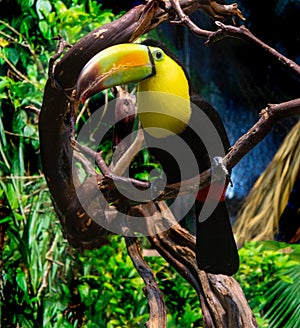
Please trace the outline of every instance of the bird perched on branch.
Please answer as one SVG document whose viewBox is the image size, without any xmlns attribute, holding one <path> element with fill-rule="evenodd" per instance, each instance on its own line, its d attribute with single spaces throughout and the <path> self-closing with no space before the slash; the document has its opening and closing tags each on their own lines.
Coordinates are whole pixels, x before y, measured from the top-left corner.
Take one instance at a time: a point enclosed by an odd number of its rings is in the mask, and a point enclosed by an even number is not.
<svg viewBox="0 0 300 328">
<path fill-rule="evenodd" d="M 82 70 L 77 83 L 76 95 L 77 99 L 83 102 L 96 93 L 113 86 L 131 83 L 138 83 L 137 104 L 138 116 L 144 131 L 146 143 L 150 152 L 162 166 L 168 184 L 187 180 L 212 167 L 211 160 L 217 156 L 224 156 L 229 147 L 228 138 L 220 117 L 211 105 L 195 94 L 186 71 L 172 53 L 162 45 L 152 41 L 148 41 L 143 44 L 121 44 L 110 47 L 102 51 L 90 60 Z M 226 183 L 224 179 L 222 183 L 213 183 L 208 187 L 197 192 L 194 199 L 196 216 L 196 256 L 199 269 L 210 273 L 232 275 L 239 269 L 239 259 L 235 242 L 231 228 L 225 201 Z"/>
</svg>

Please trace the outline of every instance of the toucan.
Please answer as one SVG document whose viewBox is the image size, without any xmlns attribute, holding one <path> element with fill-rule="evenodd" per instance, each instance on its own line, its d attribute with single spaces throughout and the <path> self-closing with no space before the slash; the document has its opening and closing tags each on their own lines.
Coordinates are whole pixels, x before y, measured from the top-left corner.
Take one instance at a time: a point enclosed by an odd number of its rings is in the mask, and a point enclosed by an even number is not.
<svg viewBox="0 0 300 328">
<path fill-rule="evenodd" d="M 213 160 L 219 156 L 223 156 L 230 146 L 226 132 L 221 119 L 216 110 L 200 96 L 196 95 L 186 71 L 174 54 L 159 42 L 151 40 L 139 44 L 131 43 L 114 45 L 103 50 L 94 56 L 83 68 L 77 81 L 76 90 L 76 97 L 79 104 L 102 90 L 116 86 L 131 83 L 137 83 L 137 109 L 138 117 L 144 130 L 146 144 L 149 145 L 149 151 L 161 165 L 168 184 L 186 180 L 212 167 Z M 199 269 L 215 274 L 233 275 L 239 269 L 239 258 L 237 248 L 232 231 L 225 201 L 226 182 L 209 186 L 205 189 L 197 192 L 194 199 L 196 218 L 196 256 Z M 202 211 L 206 212 L 207 216 L 203 218 Z"/>
</svg>

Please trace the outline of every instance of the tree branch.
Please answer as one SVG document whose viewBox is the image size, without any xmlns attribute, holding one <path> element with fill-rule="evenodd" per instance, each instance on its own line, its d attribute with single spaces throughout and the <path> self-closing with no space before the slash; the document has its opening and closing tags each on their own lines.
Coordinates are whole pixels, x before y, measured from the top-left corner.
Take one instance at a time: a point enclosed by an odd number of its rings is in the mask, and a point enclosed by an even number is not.
<svg viewBox="0 0 300 328">
<path fill-rule="evenodd" d="M 219 28 L 216 32 L 200 29 L 196 24 L 192 22 L 188 15 L 184 12 L 183 8 L 179 0 L 170 0 L 173 8 L 177 14 L 179 20 L 172 22 L 178 24 L 183 24 L 195 34 L 200 37 L 207 37 L 206 45 L 220 41 L 227 37 L 232 37 L 241 39 L 252 43 L 257 46 L 261 47 L 261 48 L 272 56 L 276 58 L 282 65 L 298 75 L 300 75 L 300 66 L 296 63 L 288 58 L 284 56 L 279 52 L 265 43 L 254 35 L 251 31 L 244 26 L 237 27 L 230 25 L 226 25 L 219 21 L 214 22 Z M 235 16 L 239 17 L 240 19 L 245 20 L 244 16 L 242 14 L 238 8 L 236 4 L 235 4 L 225 6 L 224 10 L 226 10 L 227 14 L 230 12 Z M 222 11 L 222 6 L 218 4 L 217 5 L 220 14 Z M 215 3 L 211 2 L 213 8 Z"/>
<path fill-rule="evenodd" d="M 258 46 L 275 58 L 286 68 L 293 72 L 293 73 L 300 76 L 300 66 L 295 62 L 284 56 L 279 52 L 265 43 L 254 35 L 251 31 L 244 26 L 237 27 L 223 24 L 223 23 L 216 21 L 216 25 L 221 28 L 210 35 L 205 43 L 208 45 L 211 43 L 219 41 L 226 37 L 233 37 L 241 39 L 252 43 Z"/>
<path fill-rule="evenodd" d="M 257 327 L 256 321 L 238 284 L 233 277 L 221 275 L 208 274 L 198 269 L 195 252 L 196 248 L 195 241 L 195 237 L 191 235 L 177 223 L 170 210 L 164 202 L 158 202 L 159 212 L 163 219 L 157 222 L 165 220 L 173 221 L 174 225 L 168 230 L 162 233 L 148 236 L 149 241 L 168 262 L 194 287 L 199 296 L 204 317 L 206 327 L 215 327 L 222 328 L 226 327 L 249 328 L 253 328 Z M 151 203 L 139 206 L 139 211 L 144 212 L 144 215 L 149 215 Z"/>
<path fill-rule="evenodd" d="M 166 327 L 167 320 L 166 319 L 166 309 L 162 294 L 158 286 L 154 276 L 150 268 L 145 261 L 142 256 L 140 246 L 137 238 L 131 237 L 124 237 L 126 242 L 128 252 L 139 274 L 144 281 L 146 286 L 143 290 L 148 300 L 149 307 L 150 313 L 150 317 L 147 323 L 146 322 L 146 327 L 151 328 L 162 328 Z"/>
</svg>

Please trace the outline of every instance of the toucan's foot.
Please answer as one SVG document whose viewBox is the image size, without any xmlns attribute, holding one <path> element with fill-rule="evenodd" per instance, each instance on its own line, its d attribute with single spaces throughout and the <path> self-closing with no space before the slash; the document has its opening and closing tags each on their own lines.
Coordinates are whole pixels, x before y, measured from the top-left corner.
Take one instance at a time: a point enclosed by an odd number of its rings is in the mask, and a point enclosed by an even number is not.
<svg viewBox="0 0 300 328">
<path fill-rule="evenodd" d="M 157 198 L 164 190 L 167 184 L 167 179 L 165 174 L 163 171 L 159 176 L 159 172 L 155 169 L 150 172 L 150 177 L 153 176 L 154 178 L 149 180 L 151 180 L 150 190 L 151 200 L 153 200 Z"/>
<path fill-rule="evenodd" d="M 225 178 L 226 182 L 227 182 L 231 185 L 229 186 L 233 186 L 233 185 L 230 174 L 227 168 L 224 163 L 223 158 L 219 156 L 215 156 L 217 157 L 213 157 L 211 166 L 211 170 L 212 176 L 215 176 L 221 179 Z"/>
</svg>

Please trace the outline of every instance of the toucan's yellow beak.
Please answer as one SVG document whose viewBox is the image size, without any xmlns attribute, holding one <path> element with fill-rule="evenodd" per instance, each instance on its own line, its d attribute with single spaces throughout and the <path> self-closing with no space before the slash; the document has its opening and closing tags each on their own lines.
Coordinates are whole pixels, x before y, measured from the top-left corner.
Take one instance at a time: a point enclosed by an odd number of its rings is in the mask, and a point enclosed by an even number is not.
<svg viewBox="0 0 300 328">
<path fill-rule="evenodd" d="M 119 45 L 112 46 L 100 52 L 89 61 L 82 70 L 77 81 L 76 92 L 76 99 L 82 102 L 89 98 L 93 95 L 105 89 L 123 84 L 138 82 L 155 74 L 155 69 L 153 59 L 150 51 L 147 46 L 138 44 L 117 44 Z"/>
</svg>

